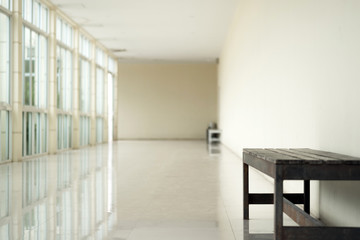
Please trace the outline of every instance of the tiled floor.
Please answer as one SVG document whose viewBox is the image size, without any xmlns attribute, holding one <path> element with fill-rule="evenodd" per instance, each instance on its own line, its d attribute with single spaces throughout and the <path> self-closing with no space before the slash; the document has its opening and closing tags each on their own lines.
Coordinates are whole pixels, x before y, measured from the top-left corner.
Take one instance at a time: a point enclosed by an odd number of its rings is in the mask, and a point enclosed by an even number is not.
<svg viewBox="0 0 360 240">
<path fill-rule="evenodd" d="M 242 161 L 227 149 L 221 146 L 208 147 L 204 141 L 121 141 L 109 144 L 51 155 L 18 163 L 0 165 L 0 239 L 100 239 L 123 240 L 213 240 L 272 239 L 273 224 L 272 219 L 274 209 L 270 206 L 257 206 L 250 209 L 251 220 L 243 222 L 242 217 Z M 272 184 L 255 171 L 250 171 L 250 190 L 272 191 Z M 260 234 L 250 237 L 247 232 Z M 286 224 L 293 224 L 287 219 Z"/>
</svg>

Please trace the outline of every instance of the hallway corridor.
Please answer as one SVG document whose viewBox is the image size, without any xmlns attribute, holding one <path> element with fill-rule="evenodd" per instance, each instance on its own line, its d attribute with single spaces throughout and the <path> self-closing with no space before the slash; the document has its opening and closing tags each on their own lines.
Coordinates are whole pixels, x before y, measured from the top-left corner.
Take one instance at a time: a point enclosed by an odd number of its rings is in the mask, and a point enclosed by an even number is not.
<svg viewBox="0 0 360 240">
<path fill-rule="evenodd" d="M 244 223 L 242 219 L 242 160 L 222 146 L 213 146 L 210 150 L 204 141 L 121 141 L 98 146 L 63 152 L 56 155 L 49 155 L 16 163 L 0 165 L 0 239 L 100 239 L 123 240 L 193 240 L 244 239 Z M 245 223 L 245 229 L 253 233 L 261 233 L 272 232 L 272 221 L 273 211 L 271 206 L 258 206 L 251 208 L 250 223 Z M 250 171 L 252 183 L 262 191 L 272 191 L 272 185 L 256 172 Z M 272 239 L 271 235 L 264 235 L 261 239 Z"/>
</svg>

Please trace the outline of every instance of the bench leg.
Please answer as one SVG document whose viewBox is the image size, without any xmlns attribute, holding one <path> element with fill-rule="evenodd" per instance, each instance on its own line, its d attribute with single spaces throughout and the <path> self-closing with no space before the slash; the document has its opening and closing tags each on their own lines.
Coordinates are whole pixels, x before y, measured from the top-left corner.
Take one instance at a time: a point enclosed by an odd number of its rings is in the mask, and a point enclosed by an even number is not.
<svg viewBox="0 0 360 240">
<path fill-rule="evenodd" d="M 275 231 L 274 238 L 276 240 L 280 240 L 282 239 L 283 225 L 283 184 L 282 171 L 281 166 L 277 166 L 276 169 L 276 173 L 274 191 L 274 197 L 275 219 L 274 217 L 275 224 L 274 233 Z"/>
<path fill-rule="evenodd" d="M 310 180 L 304 180 L 304 211 L 309 214 L 310 214 Z"/>
<path fill-rule="evenodd" d="M 249 218 L 249 167 L 247 164 L 243 163 L 243 215 L 244 219 L 248 220 Z"/>
</svg>

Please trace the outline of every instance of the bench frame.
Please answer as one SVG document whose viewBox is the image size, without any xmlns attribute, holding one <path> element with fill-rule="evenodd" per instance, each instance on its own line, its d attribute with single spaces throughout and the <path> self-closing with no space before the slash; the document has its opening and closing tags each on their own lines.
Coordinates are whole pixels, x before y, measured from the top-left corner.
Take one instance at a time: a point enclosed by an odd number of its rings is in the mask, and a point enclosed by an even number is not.
<svg viewBox="0 0 360 240">
<path fill-rule="evenodd" d="M 320 240 L 324 239 L 331 240 L 360 240 L 360 228 L 348 227 L 327 227 L 320 221 L 310 216 L 310 180 L 360 180 L 360 159 L 338 154 L 307 149 L 293 149 L 289 150 L 279 149 L 244 149 L 243 156 L 243 188 L 244 192 L 243 211 L 245 221 L 249 219 L 249 204 L 274 204 L 274 217 L 275 221 L 274 236 L 274 240 Z M 274 179 L 274 194 L 253 194 L 249 193 L 249 166 L 259 170 Z M 286 180 L 304 180 L 304 192 L 293 194 L 283 194 L 283 182 Z M 293 227 L 283 226 L 283 211 L 297 223 L 301 226 L 299 227 Z M 303 204 L 304 209 L 299 208 L 294 204 Z"/>
</svg>

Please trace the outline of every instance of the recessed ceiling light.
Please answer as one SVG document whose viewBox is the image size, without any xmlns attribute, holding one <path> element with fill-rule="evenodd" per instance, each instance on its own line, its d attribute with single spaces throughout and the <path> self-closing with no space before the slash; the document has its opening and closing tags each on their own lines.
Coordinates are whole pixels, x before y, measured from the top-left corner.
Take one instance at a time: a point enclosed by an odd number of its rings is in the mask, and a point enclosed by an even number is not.
<svg viewBox="0 0 360 240">
<path fill-rule="evenodd" d="M 117 38 L 100 38 L 96 40 L 103 41 L 119 41 L 119 39 Z"/>
<path fill-rule="evenodd" d="M 94 24 L 90 23 L 88 24 L 81 24 L 81 26 L 86 27 L 103 27 L 103 24 Z"/>
<path fill-rule="evenodd" d="M 127 49 L 112 49 L 110 50 L 114 53 L 127 52 Z"/>
<path fill-rule="evenodd" d="M 58 4 L 57 7 L 64 9 L 84 9 L 85 7 L 85 5 L 81 3 L 69 3 L 65 4 Z"/>
</svg>

